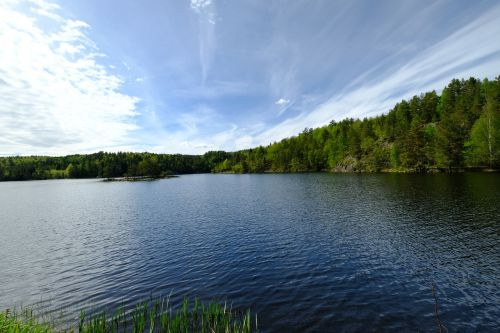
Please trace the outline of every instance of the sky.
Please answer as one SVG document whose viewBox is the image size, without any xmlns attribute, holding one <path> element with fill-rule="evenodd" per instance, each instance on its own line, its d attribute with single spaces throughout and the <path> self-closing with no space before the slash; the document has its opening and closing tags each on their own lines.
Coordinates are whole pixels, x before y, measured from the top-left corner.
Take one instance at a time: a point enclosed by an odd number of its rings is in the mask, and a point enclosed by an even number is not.
<svg viewBox="0 0 500 333">
<path fill-rule="evenodd" d="M 0 155 L 59 155 L 105 151 L 147 151 L 161 153 L 201 154 L 211 150 L 231 151 L 265 145 L 299 133 L 306 127 L 317 127 L 349 117 L 360 118 L 378 115 L 389 111 L 398 101 L 431 90 L 439 91 L 453 78 L 494 78 L 500 75 L 500 2 L 496 0 L 407 0 L 353 1 L 289 0 L 69 0 L 65 1 L 23 0 L 0 0 Z"/>
</svg>

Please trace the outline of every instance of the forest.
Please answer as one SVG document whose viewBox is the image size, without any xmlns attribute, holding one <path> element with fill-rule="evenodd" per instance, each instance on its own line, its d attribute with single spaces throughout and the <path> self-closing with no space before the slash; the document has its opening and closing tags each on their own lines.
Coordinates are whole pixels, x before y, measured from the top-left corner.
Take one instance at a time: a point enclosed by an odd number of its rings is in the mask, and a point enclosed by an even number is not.
<svg viewBox="0 0 500 333">
<path fill-rule="evenodd" d="M 410 99 L 402 101 L 386 114 L 371 118 L 359 119 L 346 119 L 339 122 L 332 121 L 329 125 L 314 129 L 307 128 L 299 135 L 262 147 L 230 153 L 230 157 L 217 165 L 213 171 L 218 172 L 300 172 L 305 171 L 370 172 L 410 172 L 455 171 L 474 168 L 481 169 L 492 169 L 500 167 L 500 76 L 493 80 L 480 80 L 473 78 L 466 80 L 453 79 L 443 90 L 440 96 L 434 91 L 421 94 Z"/>
<path fill-rule="evenodd" d="M 162 154 L 122 152 L 114 153 L 101 152 L 87 155 L 72 155 L 60 157 L 30 156 L 0 157 L 0 180 L 28 180 L 33 179 L 156 176 L 175 174 L 218 172 L 244 173 L 325 171 L 340 172 L 412 172 L 457 171 L 468 169 L 498 169 L 500 165 L 500 76 L 493 80 L 480 80 L 473 78 L 466 80 L 453 79 L 439 96 L 434 90 L 402 101 L 387 113 L 373 118 L 357 119 L 346 119 L 339 122 L 332 121 L 326 126 L 314 129 L 307 128 L 296 136 L 265 146 L 234 152 L 213 151 L 200 155 Z"/>
<path fill-rule="evenodd" d="M 229 157 L 228 153 L 220 152 L 209 152 L 203 155 L 160 154 L 123 152 L 113 153 L 99 152 L 94 154 L 82 155 L 71 155 L 60 157 L 32 156 L 0 157 L 0 181 L 16 180 L 78 178 L 94 178 L 127 177 L 146 176 L 159 177 L 172 174 L 205 173 L 210 172 L 221 161 Z"/>
</svg>

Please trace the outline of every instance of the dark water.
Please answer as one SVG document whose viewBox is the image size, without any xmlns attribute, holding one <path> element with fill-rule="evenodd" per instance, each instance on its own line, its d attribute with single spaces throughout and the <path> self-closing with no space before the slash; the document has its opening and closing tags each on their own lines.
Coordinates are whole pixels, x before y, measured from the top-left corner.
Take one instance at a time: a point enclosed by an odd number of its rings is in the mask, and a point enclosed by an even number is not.
<svg viewBox="0 0 500 333">
<path fill-rule="evenodd" d="M 151 295 L 172 295 L 174 301 L 186 295 L 230 300 L 234 307 L 249 307 L 258 315 L 260 332 L 436 331 L 432 285 L 435 281 L 443 324 L 452 332 L 499 331 L 500 324 L 500 174 L 414 175 L 361 175 L 293 174 L 289 175 L 194 175 L 152 182 L 104 183 L 93 180 L 39 181 L 0 183 L 0 308 L 46 300 L 50 309 L 63 309 L 70 320 L 83 308 L 103 309 L 144 299 Z"/>
</svg>

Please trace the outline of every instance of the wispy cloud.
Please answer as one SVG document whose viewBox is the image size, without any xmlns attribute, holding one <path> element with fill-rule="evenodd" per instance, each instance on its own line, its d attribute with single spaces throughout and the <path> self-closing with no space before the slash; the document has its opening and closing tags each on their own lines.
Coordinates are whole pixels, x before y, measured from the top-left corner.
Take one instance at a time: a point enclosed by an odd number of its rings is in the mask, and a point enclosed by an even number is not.
<svg viewBox="0 0 500 333">
<path fill-rule="evenodd" d="M 0 151 L 7 154 L 24 153 L 61 154 L 105 149 L 127 143 L 129 133 L 139 127 L 134 123 L 138 98 L 119 92 L 123 81 L 118 77 L 110 73 L 98 61 L 103 56 L 85 32 L 90 28 L 85 22 L 64 18 L 57 12 L 60 7 L 56 4 L 39 0 L 33 0 L 28 3 L 30 10 L 22 12 L 17 9 L 17 4 L 10 1 L 0 3 L 0 81 Z M 41 16 L 49 20 L 53 29 L 48 32 L 42 29 L 39 22 Z"/>
<path fill-rule="evenodd" d="M 30 11 L 39 15 L 47 17 L 56 21 L 62 21 L 63 19 L 61 16 L 55 13 L 56 10 L 60 9 L 60 6 L 58 4 L 47 2 L 43 0 L 29 0 L 34 6 L 30 7 Z"/>
<path fill-rule="evenodd" d="M 272 45 L 262 48 L 263 59 L 261 64 L 267 65 L 265 75 L 260 82 L 265 82 L 270 96 L 280 96 L 266 112 L 279 121 L 273 125 L 262 119 L 258 126 L 252 126 L 255 122 L 230 123 L 215 107 L 210 113 L 196 112 L 192 116 L 184 115 L 179 117 L 181 131 L 166 134 L 165 141 L 173 144 L 169 146 L 154 146 L 153 151 L 172 151 L 172 147 L 176 147 L 176 152 L 202 153 L 214 149 L 235 150 L 268 144 L 299 133 L 306 127 L 326 126 L 332 119 L 339 120 L 349 117 L 362 117 L 378 115 L 387 112 L 400 100 L 427 91 L 444 87 L 451 78 L 472 76 L 483 77 L 497 75 L 500 67 L 500 44 L 494 42 L 500 33 L 500 6 L 496 6 L 461 28 L 417 52 L 410 57 L 406 56 L 391 64 L 391 59 L 378 68 L 373 67 L 352 77 L 343 88 L 325 85 L 317 92 L 304 92 L 303 80 L 308 80 L 314 84 L 316 77 L 309 75 L 318 69 L 313 66 L 321 66 L 321 78 L 331 51 L 324 49 L 322 56 L 315 54 L 310 55 L 307 49 L 301 49 L 293 40 L 289 41 L 283 36 L 278 35 L 271 38 Z M 224 91 L 223 95 L 227 97 L 233 93 L 224 89 L 210 89 L 216 86 L 209 85 L 206 89 L 211 91 L 210 95 L 195 89 L 188 93 L 188 97 L 202 96 L 209 99 L 222 97 L 216 92 Z M 237 94 L 243 93 L 247 88 L 245 84 L 241 84 L 241 89 L 237 89 Z M 238 103 L 235 109 L 242 114 L 245 109 Z M 382 30 L 390 32 L 390 24 Z M 308 59 L 314 57 L 312 64 Z M 429 16 L 430 8 L 425 14 Z"/>
<path fill-rule="evenodd" d="M 198 16 L 198 23 L 199 31 L 198 35 L 199 45 L 199 55 L 201 70 L 201 81 L 202 85 L 205 85 L 214 57 L 216 46 L 215 26 L 216 22 L 216 9 L 214 0 L 191 0 L 190 6 Z"/>
<path fill-rule="evenodd" d="M 298 133 L 305 127 L 315 127 L 324 125 L 333 120 L 339 120 L 350 117 L 356 118 L 376 115 L 388 112 L 399 100 L 427 91 L 444 87 L 452 78 L 473 76 L 480 77 L 489 77 L 499 74 L 500 64 L 500 43 L 496 42 L 500 33 L 500 5 L 496 7 L 434 45 L 424 50 L 398 69 L 387 71 L 381 75 L 373 76 L 368 80 L 366 75 L 362 75 L 364 80 L 353 79 L 354 84 L 340 92 L 333 95 L 323 102 L 319 101 L 312 110 L 304 109 L 297 116 L 289 118 L 257 135 L 255 142 L 262 144 L 267 144 Z"/>
</svg>

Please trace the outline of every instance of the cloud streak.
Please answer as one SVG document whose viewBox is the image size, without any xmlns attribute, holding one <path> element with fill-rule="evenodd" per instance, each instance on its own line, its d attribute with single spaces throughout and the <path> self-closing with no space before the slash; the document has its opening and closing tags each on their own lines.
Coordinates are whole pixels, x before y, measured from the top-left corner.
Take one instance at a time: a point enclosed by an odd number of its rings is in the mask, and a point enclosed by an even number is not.
<svg viewBox="0 0 500 333">
<path fill-rule="evenodd" d="M 326 125 L 332 120 L 340 120 L 346 118 L 359 118 L 377 115 L 388 112 L 400 99 L 408 98 L 426 91 L 442 89 L 452 78 L 458 78 L 471 76 L 488 77 L 499 74 L 500 64 L 500 42 L 495 42 L 500 34 L 500 6 L 496 6 L 469 24 L 425 50 L 419 53 L 412 59 L 398 68 L 387 71 L 381 76 L 372 76 L 371 80 L 367 80 L 367 75 L 361 75 L 362 79 L 354 79 L 352 84 L 344 90 L 319 103 L 310 110 L 304 109 L 296 116 L 288 119 L 256 135 L 255 142 L 264 145 L 288 136 L 297 135 L 304 127 L 314 127 Z"/>
<path fill-rule="evenodd" d="M 205 85 L 215 53 L 216 43 L 215 27 L 216 21 L 215 22 L 216 14 L 215 1 L 211 0 L 191 0 L 190 6 L 194 11 L 198 17 L 198 24 L 199 32 L 198 36 L 199 42 L 199 55 L 201 70 L 201 81 L 202 85 Z"/>
</svg>

